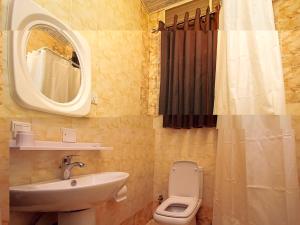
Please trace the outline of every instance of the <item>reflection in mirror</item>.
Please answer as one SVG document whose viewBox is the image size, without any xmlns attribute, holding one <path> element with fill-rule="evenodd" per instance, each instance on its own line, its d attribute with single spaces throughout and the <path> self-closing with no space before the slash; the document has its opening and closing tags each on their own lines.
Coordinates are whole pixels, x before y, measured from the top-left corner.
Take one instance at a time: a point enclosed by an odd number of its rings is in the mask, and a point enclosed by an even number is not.
<svg viewBox="0 0 300 225">
<path fill-rule="evenodd" d="M 81 74 L 79 61 L 75 50 L 70 42 L 61 34 L 53 28 L 45 25 L 40 25 L 32 28 L 29 35 L 26 50 L 26 57 L 29 73 L 35 86 L 42 94 L 56 102 L 65 103 L 72 101 L 77 96 L 81 83 Z"/>
</svg>

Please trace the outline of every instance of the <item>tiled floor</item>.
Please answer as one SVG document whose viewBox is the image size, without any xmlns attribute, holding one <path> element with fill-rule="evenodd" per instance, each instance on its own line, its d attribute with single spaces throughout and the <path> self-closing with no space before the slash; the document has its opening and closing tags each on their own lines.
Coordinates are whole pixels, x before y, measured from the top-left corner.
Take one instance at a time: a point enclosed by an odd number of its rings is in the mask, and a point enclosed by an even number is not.
<svg viewBox="0 0 300 225">
<path fill-rule="evenodd" d="M 146 225 L 158 225 L 153 219 L 149 221 Z"/>
</svg>

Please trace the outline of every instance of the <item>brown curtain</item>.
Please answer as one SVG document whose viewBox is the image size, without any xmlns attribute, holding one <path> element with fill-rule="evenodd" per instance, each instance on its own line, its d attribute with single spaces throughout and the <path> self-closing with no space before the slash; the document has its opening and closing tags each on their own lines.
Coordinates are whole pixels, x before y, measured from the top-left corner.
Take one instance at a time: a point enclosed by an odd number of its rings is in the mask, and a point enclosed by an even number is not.
<svg viewBox="0 0 300 225">
<path fill-rule="evenodd" d="M 161 32 L 161 82 L 160 91 L 159 114 L 163 114 L 163 127 L 178 128 L 189 128 L 212 127 L 216 126 L 216 116 L 213 115 L 214 93 L 215 76 L 217 45 L 217 35 L 219 7 L 217 7 L 215 13 L 210 13 L 209 8 L 206 12 L 206 15 L 201 17 L 200 9 L 197 9 L 195 18 L 191 23 L 188 12 L 185 15 L 184 23 L 180 24 L 177 23 L 177 16 L 174 17 L 174 23 L 172 27 L 166 28 L 162 22 L 159 23 L 159 29 Z"/>
</svg>

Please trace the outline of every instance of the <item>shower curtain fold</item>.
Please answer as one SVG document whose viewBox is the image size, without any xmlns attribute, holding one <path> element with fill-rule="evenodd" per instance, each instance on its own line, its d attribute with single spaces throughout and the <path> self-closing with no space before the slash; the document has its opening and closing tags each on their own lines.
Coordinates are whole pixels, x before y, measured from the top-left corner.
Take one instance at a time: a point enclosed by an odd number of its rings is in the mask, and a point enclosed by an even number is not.
<svg viewBox="0 0 300 225">
<path fill-rule="evenodd" d="M 218 42 L 214 113 L 218 115 L 218 144 L 217 149 L 213 225 L 300 225 L 300 200 L 295 148 L 295 137 L 291 124 L 290 117 L 285 116 L 285 101 L 280 49 L 278 36 L 274 23 L 272 4 L 272 0 L 245 0 L 241 1 L 231 0 L 224 0 L 220 14 L 220 26 Z"/>
<path fill-rule="evenodd" d="M 282 116 L 218 116 L 218 147 L 214 203 L 214 208 L 213 225 L 220 225 L 298 225 L 300 220 L 299 214 L 300 206 L 299 189 L 296 160 L 294 133 L 290 126 L 290 118 Z"/>
<path fill-rule="evenodd" d="M 283 74 L 279 42 L 277 31 L 261 31 L 219 31 L 218 45 L 218 49 L 222 49 L 218 53 L 216 72 L 215 95 L 215 101 L 214 114 L 221 115 L 244 115 L 251 114 L 255 115 L 259 114 L 272 115 L 281 115 L 285 114 L 285 100 Z"/>
<path fill-rule="evenodd" d="M 51 99 L 58 102 L 69 102 L 75 98 L 77 94 L 80 87 L 81 78 L 80 69 L 72 66 L 69 62 L 62 58 L 51 53 L 44 49 L 40 49 L 42 50 L 33 51 L 27 54 L 27 63 L 31 77 L 35 87 L 39 90 L 46 96 Z"/>
<path fill-rule="evenodd" d="M 215 91 L 214 114 L 219 115 L 283 115 L 286 113 L 285 106 L 285 97 L 282 65 L 278 33 L 275 29 L 273 12 L 271 0 L 261 1 L 256 0 L 252 1 L 248 0 L 242 1 L 228 0 L 223 2 L 222 8 L 220 12 L 220 23 L 218 37 L 218 44 Z"/>
</svg>

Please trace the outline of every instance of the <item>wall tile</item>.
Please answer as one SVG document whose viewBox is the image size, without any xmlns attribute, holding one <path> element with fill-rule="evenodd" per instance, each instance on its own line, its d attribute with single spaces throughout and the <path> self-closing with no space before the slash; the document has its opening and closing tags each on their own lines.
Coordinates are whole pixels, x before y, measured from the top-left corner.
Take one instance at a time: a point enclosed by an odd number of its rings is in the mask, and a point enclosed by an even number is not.
<svg viewBox="0 0 300 225">
<path fill-rule="evenodd" d="M 92 92 L 98 95 L 99 105 L 93 105 L 90 114 L 85 118 L 72 118 L 48 114 L 31 110 L 25 109 L 14 102 L 10 95 L 8 73 L 6 66 L 7 60 L 6 56 L 1 62 L 0 97 L 0 116 L 7 118 L 7 122 L 0 121 L 0 134 L 4 133 L 8 135 L 10 130 L 9 121 L 15 120 L 31 122 L 37 140 L 61 141 L 61 127 L 70 127 L 76 129 L 78 141 L 87 142 L 100 142 L 104 145 L 113 147 L 113 151 L 96 152 L 92 151 L 29 151 L 23 152 L 17 151 L 11 152 L 9 169 L 10 173 L 9 185 L 17 185 L 38 182 L 53 179 L 60 179 L 61 175 L 60 164 L 63 157 L 69 154 L 80 154 L 77 160 L 85 162 L 87 166 L 83 168 L 75 168 L 72 174 L 77 175 L 108 171 L 123 171 L 131 173 L 128 184 L 128 201 L 119 204 L 112 202 L 100 204 L 97 208 L 97 225 L 118 225 L 127 218 L 132 217 L 133 224 L 136 219 L 136 213 L 144 215 L 143 211 L 152 201 L 153 186 L 152 181 L 153 177 L 154 131 L 152 127 L 152 117 L 143 116 L 147 113 L 147 105 L 144 98 L 148 96 L 148 88 L 147 84 L 148 74 L 148 17 L 140 0 L 100 1 L 62 0 L 36 0 L 36 2 L 79 32 L 88 42 L 91 48 L 92 60 Z M 0 206 L 2 210 L 3 222 L 8 222 L 8 136 L 5 140 L 0 139 L 0 160 L 6 160 L 7 165 L 1 164 L 0 169 L 1 174 L 7 174 L 4 179 L 0 178 Z M 13 213 L 11 219 L 12 223 L 23 225 L 28 224 L 34 215 Z M 1 42 L 0 51 L 2 56 L 2 44 L 8 32 L 4 31 L 0 33 Z M 1 8 L 6 7 L 6 1 Z"/>
<path fill-rule="evenodd" d="M 300 56 L 299 52 L 300 46 L 300 5 L 299 1 L 289 0 L 274 0 L 273 3 L 274 12 L 275 14 L 276 28 L 279 32 L 283 64 L 286 95 L 287 109 L 289 114 L 296 115 L 300 115 L 300 89 L 299 80 Z"/>
<path fill-rule="evenodd" d="M 74 169 L 74 175 L 120 170 L 131 173 L 128 183 L 128 201 L 118 204 L 112 201 L 97 205 L 97 225 L 144 225 L 151 217 L 153 211 L 149 208 L 156 207 L 156 201 L 159 194 L 167 195 L 169 170 L 174 161 L 183 159 L 195 161 L 204 168 L 204 196 L 203 207 L 197 216 L 201 224 L 209 224 L 211 219 L 214 182 L 217 131 L 212 129 L 174 130 L 161 128 L 161 116 L 157 118 L 160 74 L 160 35 L 151 33 L 152 28 L 157 28 L 158 20 L 164 20 L 164 12 L 147 15 L 140 0 L 99 1 L 65 0 L 34 0 L 83 35 L 91 46 L 93 91 L 99 97 L 99 105 L 93 105 L 90 114 L 85 118 L 68 118 L 24 109 L 15 103 L 10 95 L 8 79 L 8 70 L 5 66 L 7 61 L 5 56 L 1 62 L 0 69 L 0 115 L 8 119 L 0 120 L 0 160 L 5 163 L 0 166 L 0 172 L 6 176 L 0 178 L 0 204 L 4 224 L 8 222 L 8 182 L 12 185 L 24 184 L 60 178 L 61 174 L 59 167 L 62 157 L 68 154 L 81 154 L 78 159 L 87 163 L 87 167 Z M 299 78 L 299 37 L 299 4 L 294 1 L 275 0 L 274 5 L 277 28 L 279 29 L 283 60 L 287 98 L 289 112 L 297 114 L 300 110 Z M 15 151 L 10 153 L 10 165 L 8 165 L 8 146 L 10 123 L 12 119 L 31 122 L 38 140 L 61 140 L 60 127 L 72 127 L 78 131 L 78 141 L 97 142 L 114 147 L 113 151 L 87 152 L 68 151 L 64 152 L 19 152 Z M 300 140 L 299 118 L 293 117 L 293 123 L 296 133 L 297 158 L 300 166 Z M 18 224 L 28 224 L 33 214 L 14 214 L 11 221 L 19 220 Z M 7 32 L 0 32 L 0 40 L 5 40 Z M 7 54 L 0 41 L 0 54 Z M 8 181 L 8 166 L 11 180 Z"/>
</svg>

